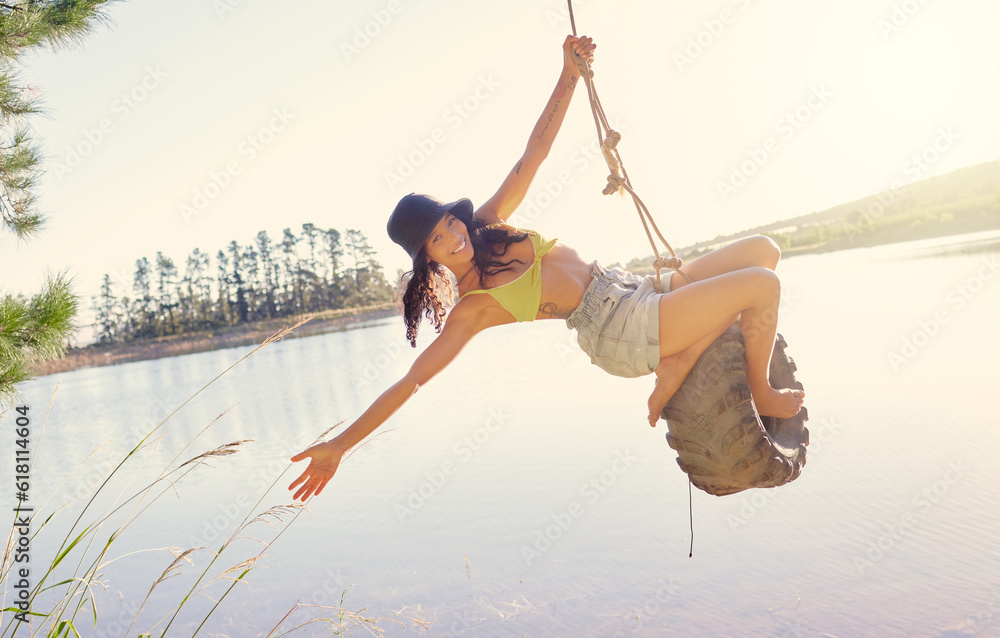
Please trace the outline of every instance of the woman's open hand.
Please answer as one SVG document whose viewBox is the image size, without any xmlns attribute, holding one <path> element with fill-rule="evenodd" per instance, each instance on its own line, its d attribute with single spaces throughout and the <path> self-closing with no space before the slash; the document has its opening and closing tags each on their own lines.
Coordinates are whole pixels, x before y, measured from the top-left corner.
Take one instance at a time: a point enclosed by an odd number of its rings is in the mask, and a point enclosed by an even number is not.
<svg viewBox="0 0 1000 638">
<path fill-rule="evenodd" d="M 592 64 L 594 60 L 594 52 L 596 45 L 590 37 L 586 36 L 582 36 L 578 37 L 569 35 L 564 42 L 563 48 L 565 64 L 572 69 L 578 69 L 577 64 L 574 58 L 574 54 L 588 63 Z"/>
<path fill-rule="evenodd" d="M 301 476 L 288 487 L 290 491 L 301 485 L 294 495 L 293 500 L 305 501 L 314 494 L 318 495 L 332 478 L 337 470 L 346 452 L 332 440 L 317 444 L 292 457 L 290 461 L 295 462 L 310 459 L 310 463 Z"/>
</svg>

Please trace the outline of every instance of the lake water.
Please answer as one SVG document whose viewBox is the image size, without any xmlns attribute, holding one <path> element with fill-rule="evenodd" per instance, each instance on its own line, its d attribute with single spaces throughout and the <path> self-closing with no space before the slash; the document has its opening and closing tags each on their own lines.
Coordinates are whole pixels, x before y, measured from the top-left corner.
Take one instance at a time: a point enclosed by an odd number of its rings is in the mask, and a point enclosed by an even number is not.
<svg viewBox="0 0 1000 638">
<path fill-rule="evenodd" d="M 941 638 L 1000 636 L 1000 417 L 996 406 L 1000 385 L 1000 233 L 994 232 L 786 259 L 779 267 L 784 294 L 779 323 L 806 389 L 812 437 L 807 466 L 796 481 L 780 488 L 716 497 L 694 490 L 694 558 L 689 558 L 688 484 L 664 438 L 666 428 L 645 425 L 645 404 L 653 378 L 614 379 L 588 363 L 561 321 L 511 326 L 485 333 L 382 428 L 385 432 L 346 460 L 330 487 L 290 524 L 254 524 L 245 535 L 276 541 L 220 606 L 199 636 L 256 636 L 321 615 L 320 607 L 301 609 L 282 621 L 295 602 L 323 605 L 343 605 L 377 621 L 386 636 L 925 636 Z M 172 557 L 159 546 L 218 548 L 247 514 L 291 501 L 285 489 L 304 464 L 287 471 L 287 459 L 334 423 L 355 418 L 378 394 L 405 372 L 414 357 L 397 317 L 343 332 L 270 344 L 226 374 L 168 421 L 169 429 L 148 462 L 127 464 L 103 494 L 123 500 L 157 476 L 176 455 L 181 461 L 233 439 L 255 439 L 239 453 L 195 468 L 123 531 L 111 554 L 119 559 L 100 568 L 108 590 L 95 589 L 100 619 L 77 616 L 87 635 L 120 635 Z M 31 503 L 49 512 L 122 457 L 150 427 L 250 349 L 244 348 L 71 372 L 34 380 L 23 388 L 37 433 L 57 382 L 61 382 L 33 468 Z M 157 586 L 130 635 L 152 625 L 174 608 L 212 557 L 199 549 L 177 576 Z M 183 610 L 169 635 L 189 636 L 230 582 L 217 580 Z M 53 551 L 53 531 L 81 509 L 77 500 L 35 539 L 32 548 L 35 569 Z M 213 576 L 260 551 L 256 540 L 237 540 L 208 572 Z M 98 534 L 93 552 L 121 521 L 119 515 Z M 188 449 L 183 446 L 225 410 L 229 410 Z M 8 480 L 3 483 L 4 504 L 14 502 Z M 328 635 L 316 625 L 296 635 Z M 104 498 L 84 518 L 108 509 Z M 95 445 L 112 441 L 87 461 Z"/>
</svg>

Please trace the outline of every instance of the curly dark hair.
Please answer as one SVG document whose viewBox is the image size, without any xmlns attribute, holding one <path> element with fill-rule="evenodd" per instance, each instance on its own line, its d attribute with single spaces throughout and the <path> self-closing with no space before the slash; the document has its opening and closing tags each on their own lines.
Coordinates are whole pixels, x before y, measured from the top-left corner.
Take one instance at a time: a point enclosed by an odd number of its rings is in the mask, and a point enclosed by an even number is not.
<svg viewBox="0 0 1000 638">
<path fill-rule="evenodd" d="M 414 268 L 401 278 L 399 298 L 402 304 L 406 335 L 412 346 L 416 348 L 416 337 L 421 322 L 424 316 L 431 320 L 436 332 L 440 334 L 447 312 L 447 306 L 452 304 L 454 295 L 451 277 L 447 268 L 427 258 L 426 248 L 422 247 L 414 260 Z M 518 259 L 502 260 L 511 244 L 522 242 L 529 237 L 527 233 L 499 225 L 487 225 L 476 218 L 466 224 L 473 251 L 473 266 L 481 278 L 489 278 L 506 271 L 514 270 L 514 263 L 526 263 Z"/>
</svg>

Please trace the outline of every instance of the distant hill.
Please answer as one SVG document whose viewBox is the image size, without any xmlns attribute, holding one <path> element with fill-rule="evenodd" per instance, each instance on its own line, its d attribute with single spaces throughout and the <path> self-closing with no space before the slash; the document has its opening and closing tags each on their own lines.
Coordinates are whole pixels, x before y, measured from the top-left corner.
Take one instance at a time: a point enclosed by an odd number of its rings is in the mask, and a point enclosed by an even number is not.
<svg viewBox="0 0 1000 638">
<path fill-rule="evenodd" d="M 697 243 L 677 251 L 680 256 L 688 260 L 742 237 L 759 234 L 769 235 L 780 245 L 785 255 L 822 252 L 985 230 L 1000 229 L 1000 159 L 898 187 L 826 210 L 779 221 Z M 630 270 L 641 271 L 653 261 L 649 258 L 633 260 L 627 266 Z"/>
</svg>

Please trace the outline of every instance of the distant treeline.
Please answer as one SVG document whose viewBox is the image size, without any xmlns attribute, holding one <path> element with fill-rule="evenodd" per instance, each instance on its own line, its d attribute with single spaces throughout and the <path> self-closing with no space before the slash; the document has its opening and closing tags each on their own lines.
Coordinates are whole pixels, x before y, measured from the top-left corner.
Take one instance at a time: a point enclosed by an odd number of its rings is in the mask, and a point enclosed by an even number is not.
<svg viewBox="0 0 1000 638">
<path fill-rule="evenodd" d="M 680 250 L 688 260 L 741 237 L 754 234 L 765 234 L 773 238 L 786 254 L 829 251 L 933 237 L 942 235 L 1000 229 L 1000 160 L 969 167 L 909 184 L 894 184 L 889 190 L 819 212 L 773 223 L 726 236 L 721 236 Z M 628 267 L 637 269 L 651 268 L 652 257 L 632 261 Z"/>
<path fill-rule="evenodd" d="M 105 275 L 100 294 L 93 298 L 97 343 L 112 343 L 228 327 L 244 323 L 330 309 L 356 307 L 391 301 L 394 289 L 388 284 L 366 236 L 358 230 L 347 230 L 344 235 L 335 229 L 323 230 L 307 222 L 298 236 L 286 228 L 280 241 L 273 240 L 262 230 L 250 244 L 240 245 L 234 240 L 216 254 L 214 269 L 209 255 L 197 248 L 188 256 L 182 274 L 174 261 L 159 252 L 151 263 L 145 256 L 137 261 L 130 291 L 119 293 L 116 287 L 129 287 L 126 281 L 117 286 L 110 275 Z"/>
<path fill-rule="evenodd" d="M 989 208 L 967 210 L 960 203 L 952 207 L 944 206 L 929 206 L 905 211 L 901 214 L 886 215 L 882 217 L 870 215 L 865 210 L 844 221 L 818 224 L 793 231 L 779 232 L 767 232 L 781 247 L 786 254 L 824 250 L 835 250 L 900 241 L 906 241 L 957 233 L 995 229 L 1000 227 L 1000 202 Z"/>
</svg>

